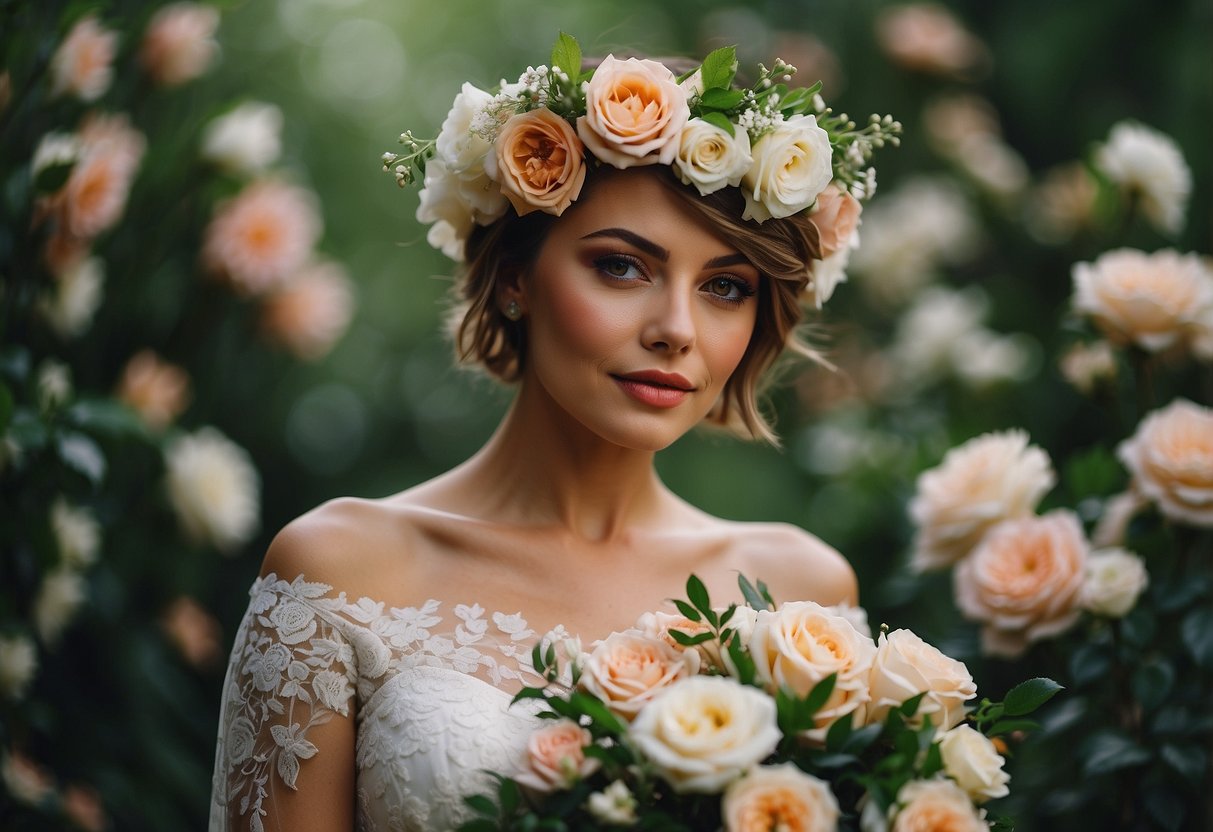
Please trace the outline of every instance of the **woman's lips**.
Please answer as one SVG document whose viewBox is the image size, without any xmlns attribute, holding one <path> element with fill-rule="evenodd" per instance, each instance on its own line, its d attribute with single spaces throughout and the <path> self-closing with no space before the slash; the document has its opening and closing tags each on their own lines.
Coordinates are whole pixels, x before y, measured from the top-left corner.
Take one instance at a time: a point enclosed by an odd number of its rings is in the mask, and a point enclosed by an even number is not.
<svg viewBox="0 0 1213 832">
<path fill-rule="evenodd" d="M 625 393 L 635 400 L 647 405 L 660 408 L 672 408 L 682 403 L 694 391 L 692 386 L 684 377 L 650 373 L 625 376 L 612 375 L 613 379 Z"/>
</svg>

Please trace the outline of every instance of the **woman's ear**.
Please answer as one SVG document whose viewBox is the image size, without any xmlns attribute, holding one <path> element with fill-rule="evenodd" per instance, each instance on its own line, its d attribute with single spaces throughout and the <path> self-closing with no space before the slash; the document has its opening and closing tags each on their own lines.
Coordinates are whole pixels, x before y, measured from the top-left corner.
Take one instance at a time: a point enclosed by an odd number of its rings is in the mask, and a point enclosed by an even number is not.
<svg viewBox="0 0 1213 832">
<path fill-rule="evenodd" d="M 516 321 L 520 319 L 525 315 L 527 310 L 525 286 L 525 282 L 522 269 L 512 268 L 507 271 L 503 269 L 497 282 L 495 297 L 498 310 L 509 320 Z"/>
</svg>

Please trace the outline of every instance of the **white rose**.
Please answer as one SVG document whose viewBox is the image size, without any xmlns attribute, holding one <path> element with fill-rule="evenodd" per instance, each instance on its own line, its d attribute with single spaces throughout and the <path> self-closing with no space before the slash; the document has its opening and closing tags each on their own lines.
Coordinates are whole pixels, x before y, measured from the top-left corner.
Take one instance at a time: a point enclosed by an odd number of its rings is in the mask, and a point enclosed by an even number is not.
<svg viewBox="0 0 1213 832">
<path fill-rule="evenodd" d="M 802 771 L 790 762 L 780 765 L 756 767 L 747 775 L 731 784 L 726 790 L 722 803 L 722 812 L 726 832 L 767 832 L 773 830 L 793 829 L 805 832 L 835 832 L 840 812 L 836 799 L 827 783 Z"/>
<path fill-rule="evenodd" d="M 772 217 L 780 218 L 792 215 L 810 206 L 832 180 L 831 148 L 828 133 L 818 126 L 814 115 L 795 115 L 765 134 L 754 143 L 751 151 L 754 163 L 741 180 L 746 202 L 743 218 L 761 222 Z"/>
<path fill-rule="evenodd" d="M 937 729 L 946 730 L 958 724 L 965 717 L 965 703 L 976 697 L 976 686 L 965 664 L 947 656 L 909 630 L 900 629 L 880 635 L 870 678 L 871 701 L 866 719 L 872 723 L 882 721 L 891 709 L 920 693 L 926 693 L 913 720 L 919 724 L 924 716 L 929 715 Z"/>
<path fill-rule="evenodd" d="M 601 792 L 592 793 L 587 800 L 587 808 L 594 818 L 608 825 L 630 826 L 636 822 L 636 801 L 624 782 L 616 780 Z"/>
<path fill-rule="evenodd" d="M 681 133 L 679 150 L 674 162 L 680 180 L 685 184 L 695 186 L 701 195 L 708 195 L 727 186 L 736 187 L 752 164 L 748 131 L 738 127 L 731 133 L 700 118 L 694 118 L 687 122 Z"/>
<path fill-rule="evenodd" d="M 312 687 L 318 701 L 322 705 L 343 715 L 348 711 L 348 703 L 353 693 L 349 680 L 344 674 L 331 670 L 323 670 L 318 672 L 313 680 Z"/>
<path fill-rule="evenodd" d="M 629 729 L 629 739 L 677 792 L 715 793 L 774 751 L 781 737 L 777 724 L 775 701 L 762 692 L 724 677 L 699 676 L 682 680 L 667 689 L 642 709 Z"/>
<path fill-rule="evenodd" d="M 957 726 L 943 734 L 939 742 L 944 769 L 975 802 L 980 803 L 1007 795 L 1009 791 L 1007 784 L 1010 778 L 1003 768 L 1005 761 L 989 738 L 967 724 Z"/>
<path fill-rule="evenodd" d="M 34 622 L 40 637 L 48 645 L 54 646 L 86 597 L 86 587 L 82 578 L 73 568 L 61 567 L 46 575 L 34 601 Z"/>
<path fill-rule="evenodd" d="M 1184 225 L 1184 215 L 1192 186 L 1191 172 L 1174 140 L 1165 134 L 1144 125 L 1131 122 L 1121 122 L 1113 126 L 1107 142 L 1096 152 L 1095 163 L 1108 177 L 1126 190 L 1141 195 L 1143 212 L 1157 228 L 1172 234 L 1178 233 Z"/>
<path fill-rule="evenodd" d="M 97 257 L 86 257 L 73 262 L 54 280 L 54 291 L 41 297 L 38 308 L 42 316 L 61 338 L 68 338 L 80 335 L 87 330 L 101 301 L 105 272 L 103 261 Z"/>
<path fill-rule="evenodd" d="M 229 723 L 225 742 L 227 758 L 231 767 L 236 767 L 252 756 L 255 747 L 256 733 L 252 723 L 246 716 L 237 716 Z"/>
<path fill-rule="evenodd" d="M 432 186 L 431 169 L 436 161 L 442 165 L 433 178 L 448 176 L 452 179 L 443 185 L 450 190 L 443 196 L 457 200 L 460 211 L 451 206 L 436 211 L 438 218 L 447 220 L 457 232 L 470 229 L 471 222 L 484 225 L 500 217 L 508 205 L 499 187 L 486 170 L 486 157 L 493 152 L 493 145 L 471 129 L 473 120 L 493 99 L 491 95 L 469 83 L 464 83 L 444 121 L 435 145 L 435 156 L 426 166 L 425 189 Z M 423 218 L 419 207 L 417 218 L 424 222 L 435 221 Z M 467 213 L 468 219 L 461 219 Z"/>
<path fill-rule="evenodd" d="M 469 173 L 475 166 L 483 166 L 486 155 L 492 151 L 492 144 L 471 130 L 473 120 L 477 114 L 493 101 L 493 95 L 465 82 L 453 102 L 451 108 L 443 122 L 435 146 L 436 153 L 450 171 L 456 174 Z"/>
<path fill-rule="evenodd" d="M 289 649 L 280 643 L 274 643 L 269 645 L 264 652 L 258 652 L 249 658 L 241 672 L 252 676 L 255 688 L 260 691 L 276 691 L 281 680 L 283 671 L 291 664 L 291 654 Z"/>
<path fill-rule="evenodd" d="M 1122 617 L 1131 610 L 1148 584 L 1148 574 L 1144 563 L 1139 556 L 1120 548 L 1109 548 L 1091 552 L 1087 560 L 1085 578 L 1080 596 L 1080 606 L 1093 613 L 1112 618 Z"/>
<path fill-rule="evenodd" d="M 252 536 L 259 524 L 259 478 L 247 453 L 215 429 L 207 427 L 174 440 L 166 449 L 167 485 L 170 501 L 186 533 L 195 540 L 213 545 L 224 553 L 230 553 Z"/>
<path fill-rule="evenodd" d="M 636 630 L 613 633 L 606 639 L 599 642 L 582 663 L 581 687 L 601 700 L 616 714 L 630 720 L 648 703 L 662 691 L 679 680 L 696 674 L 699 670 L 700 658 L 698 651 L 676 648 L 660 638 L 650 638 Z"/>
<path fill-rule="evenodd" d="M 95 561 L 100 543 L 100 526 L 95 517 L 88 510 L 72 506 L 61 497 L 57 497 L 51 506 L 51 526 L 59 551 L 63 563 L 77 569 L 90 565 Z"/>
<path fill-rule="evenodd" d="M 31 639 L 21 634 L 10 637 L 0 637 L 0 694 L 14 700 L 22 698 L 27 687 L 34 677 L 38 664 L 36 648 Z"/>
<path fill-rule="evenodd" d="M 759 610 L 748 646 L 756 665 L 757 677 L 772 692 L 782 688 L 802 698 L 827 676 L 837 674 L 834 688 L 829 698 L 816 715 L 814 728 L 806 733 L 808 739 L 821 743 L 831 723 L 841 718 L 863 719 L 865 705 L 869 701 L 868 678 L 877 649 L 872 640 L 858 631 L 850 621 L 815 603 L 806 601 L 785 603 L 778 611 Z"/>
<path fill-rule="evenodd" d="M 205 128 L 202 139 L 201 154 L 203 158 L 230 172 L 242 175 L 250 175 L 265 170 L 277 160 L 281 152 L 282 111 L 273 104 L 255 101 L 250 101 L 240 105 L 230 112 L 211 121 Z"/>
</svg>

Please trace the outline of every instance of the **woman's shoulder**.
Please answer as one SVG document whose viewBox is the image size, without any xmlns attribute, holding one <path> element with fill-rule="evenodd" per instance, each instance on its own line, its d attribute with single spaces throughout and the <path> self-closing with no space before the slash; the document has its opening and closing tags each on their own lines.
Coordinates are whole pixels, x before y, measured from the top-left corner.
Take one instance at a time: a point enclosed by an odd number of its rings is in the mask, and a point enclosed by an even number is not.
<svg viewBox="0 0 1213 832">
<path fill-rule="evenodd" d="M 736 537 L 739 556 L 748 579 L 765 582 L 778 600 L 811 600 L 828 605 L 843 603 L 856 604 L 858 595 L 857 578 L 851 565 L 836 549 L 809 532 L 790 523 L 774 522 L 735 522 L 730 524 Z"/>
</svg>

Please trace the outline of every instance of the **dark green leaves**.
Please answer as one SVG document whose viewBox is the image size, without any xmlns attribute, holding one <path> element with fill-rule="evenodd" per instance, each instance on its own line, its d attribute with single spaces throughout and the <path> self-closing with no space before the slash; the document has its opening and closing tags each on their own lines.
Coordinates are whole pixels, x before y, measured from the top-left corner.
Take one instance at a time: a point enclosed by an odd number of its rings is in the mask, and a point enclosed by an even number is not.
<svg viewBox="0 0 1213 832">
<path fill-rule="evenodd" d="M 1064 688 L 1052 679 L 1037 677 L 1021 683 L 1012 689 L 1007 695 L 1004 701 L 1004 714 L 1008 716 L 1022 716 L 1030 714 L 1058 693 Z"/>
</svg>

